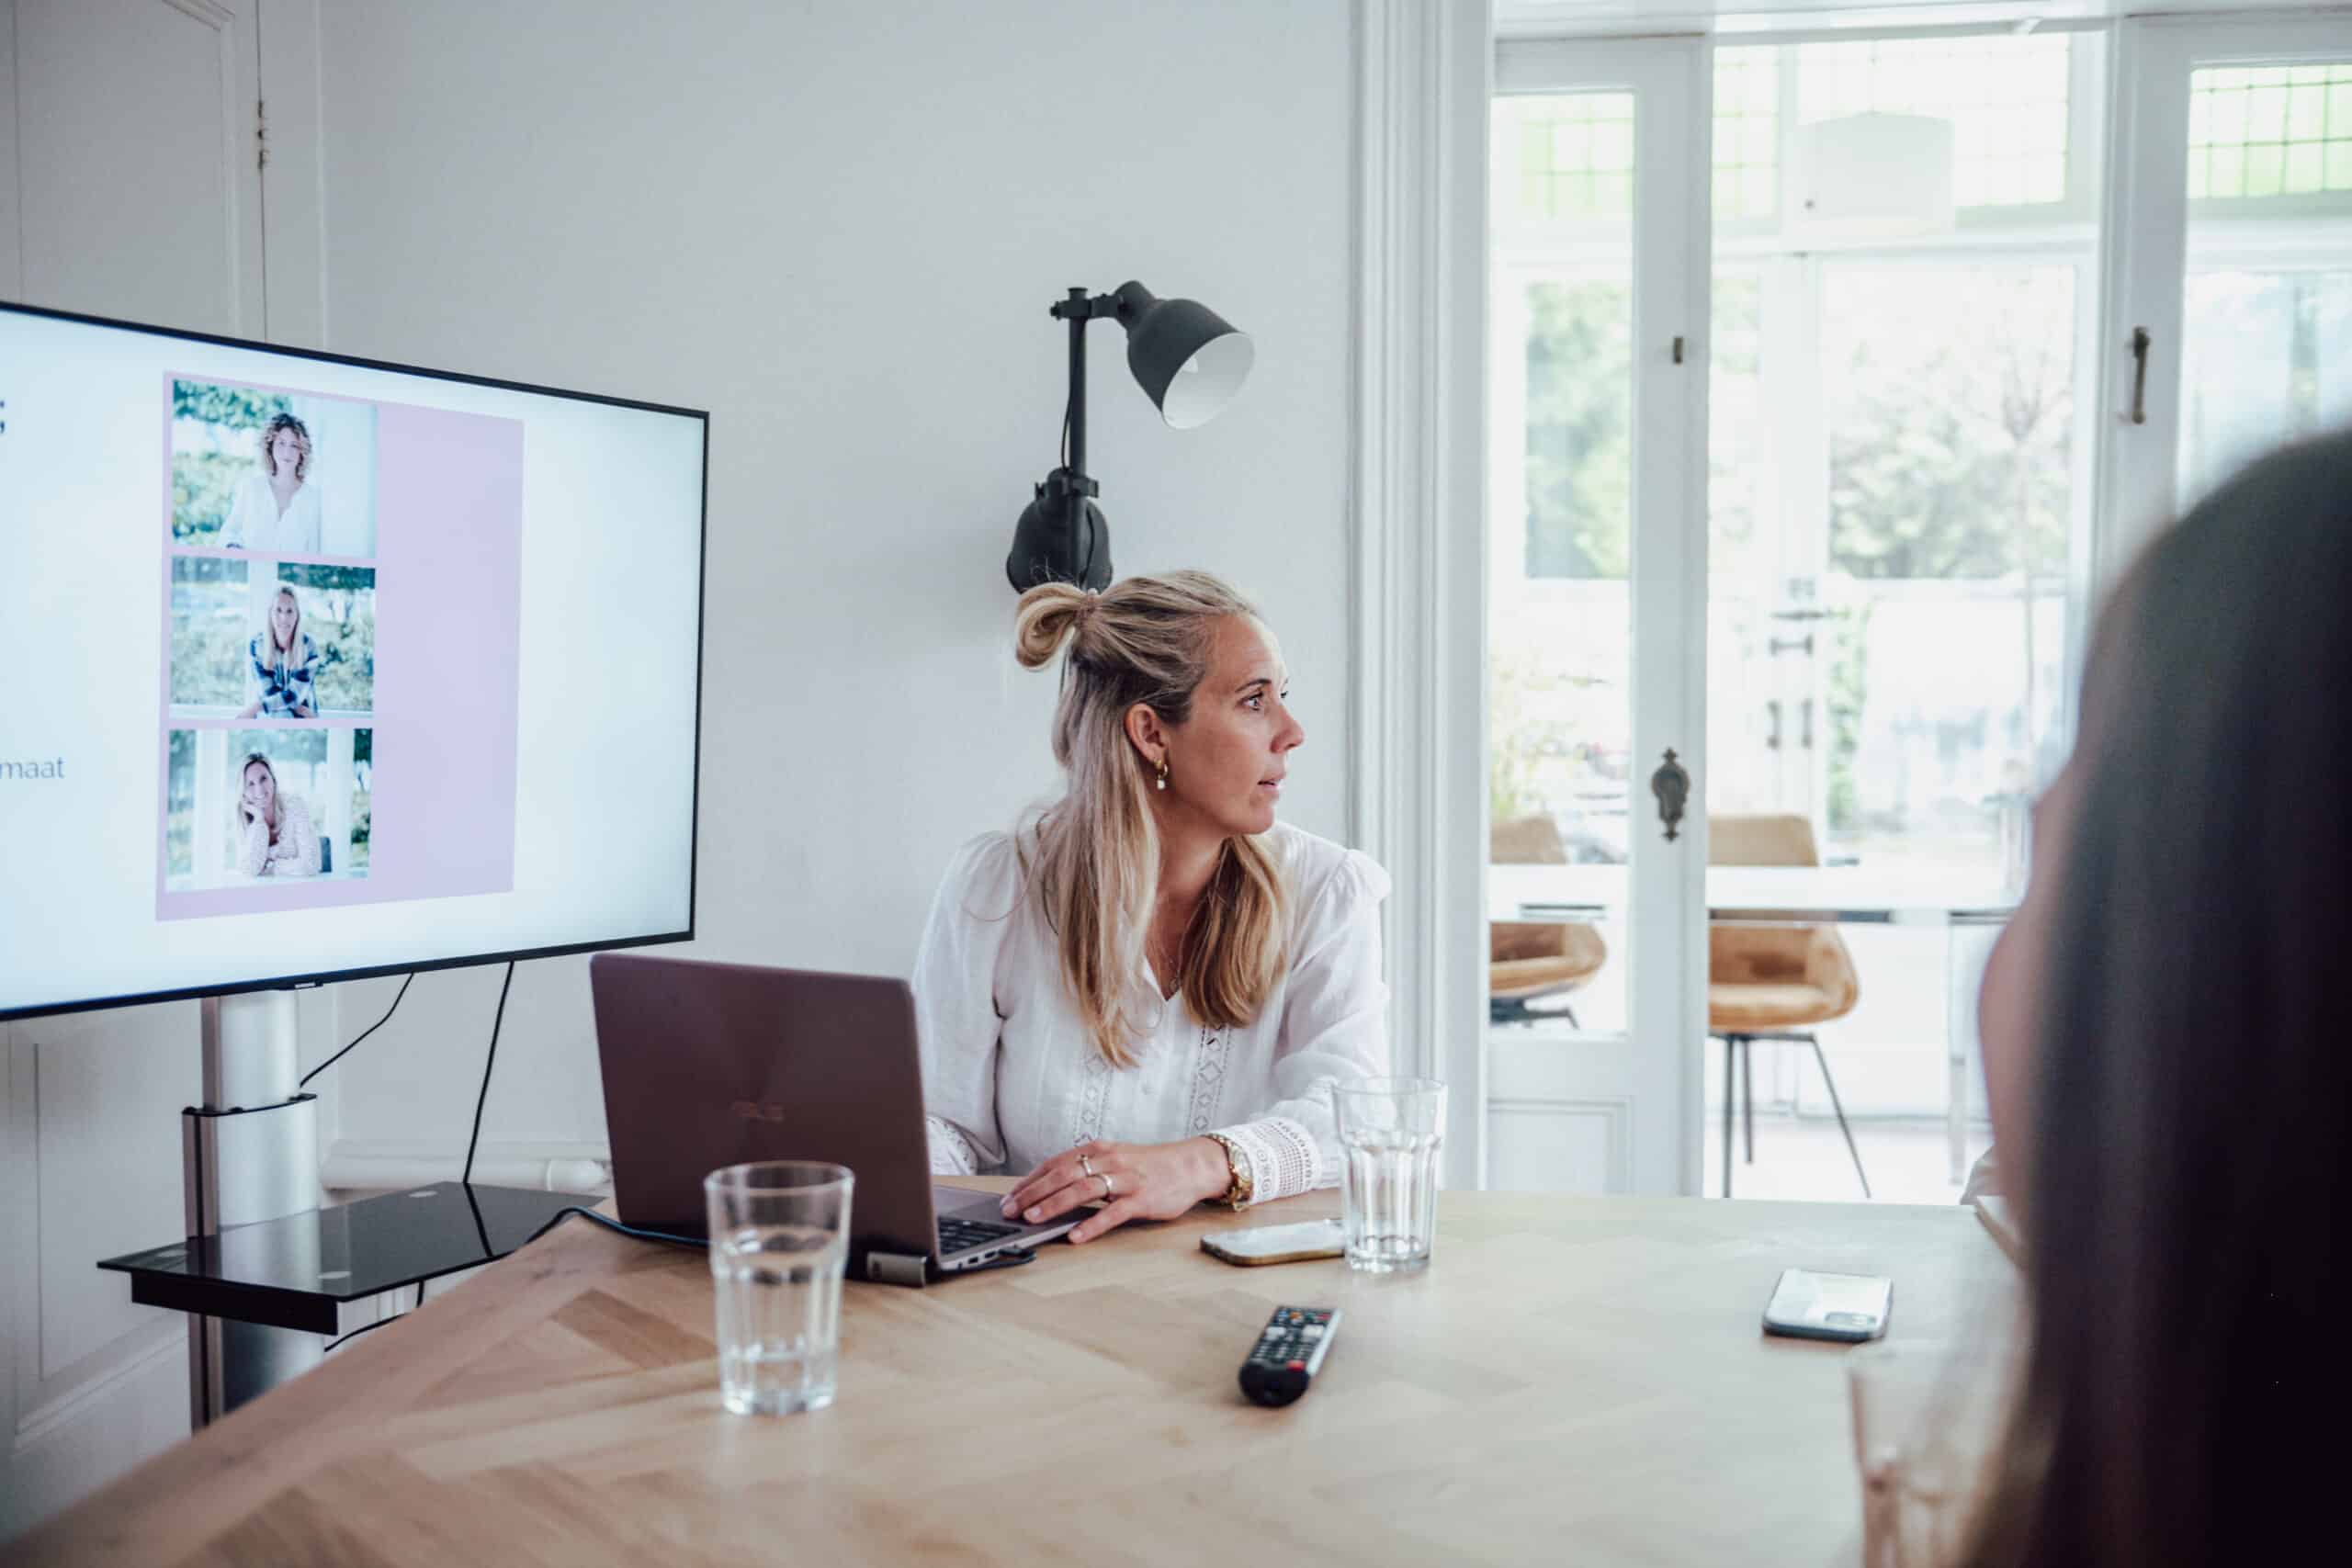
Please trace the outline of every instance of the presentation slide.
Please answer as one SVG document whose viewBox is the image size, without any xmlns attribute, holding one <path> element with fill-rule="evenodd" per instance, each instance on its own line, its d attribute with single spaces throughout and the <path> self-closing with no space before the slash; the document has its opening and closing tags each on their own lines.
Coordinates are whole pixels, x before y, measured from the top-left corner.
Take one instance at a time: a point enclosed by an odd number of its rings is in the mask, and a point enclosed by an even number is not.
<svg viewBox="0 0 2352 1568">
<path fill-rule="evenodd" d="M 702 416 L 356 366 L 0 309 L 0 659 L 12 672 L 0 708 L 0 1015 L 298 977 L 673 934 L 690 926 L 705 423 Z"/>
</svg>

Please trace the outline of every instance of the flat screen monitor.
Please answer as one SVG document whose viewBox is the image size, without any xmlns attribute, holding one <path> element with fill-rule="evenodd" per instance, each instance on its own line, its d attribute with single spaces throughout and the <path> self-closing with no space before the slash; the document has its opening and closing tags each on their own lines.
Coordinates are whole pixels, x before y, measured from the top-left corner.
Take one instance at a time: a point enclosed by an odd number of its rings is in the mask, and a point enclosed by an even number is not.
<svg viewBox="0 0 2352 1568">
<path fill-rule="evenodd" d="M 689 410 L 0 305 L 0 1019 L 692 937 L 707 414 Z"/>
</svg>

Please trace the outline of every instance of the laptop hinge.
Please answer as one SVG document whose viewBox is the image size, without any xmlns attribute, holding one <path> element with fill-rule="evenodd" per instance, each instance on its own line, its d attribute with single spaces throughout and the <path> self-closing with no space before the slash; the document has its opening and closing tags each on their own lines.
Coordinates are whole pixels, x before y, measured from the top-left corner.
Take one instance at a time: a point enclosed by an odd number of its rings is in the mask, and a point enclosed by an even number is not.
<svg viewBox="0 0 2352 1568">
<path fill-rule="evenodd" d="M 923 1255 L 909 1255 L 873 1250 L 866 1254 L 866 1277 L 871 1281 L 921 1287 L 926 1283 L 928 1272 L 928 1258 Z"/>
</svg>

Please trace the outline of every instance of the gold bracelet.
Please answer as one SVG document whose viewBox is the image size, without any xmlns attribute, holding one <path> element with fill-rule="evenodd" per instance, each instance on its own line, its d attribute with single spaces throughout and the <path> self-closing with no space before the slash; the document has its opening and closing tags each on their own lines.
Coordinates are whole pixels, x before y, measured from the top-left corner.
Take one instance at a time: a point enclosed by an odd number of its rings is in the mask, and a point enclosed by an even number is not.
<svg viewBox="0 0 2352 1568">
<path fill-rule="evenodd" d="M 1213 1132 L 1205 1134 L 1224 1149 L 1227 1162 L 1229 1177 L 1227 1189 L 1216 1201 L 1237 1211 L 1248 1206 L 1253 1193 L 1254 1184 L 1250 1163 L 1234 1140 L 1222 1134 Z"/>
</svg>

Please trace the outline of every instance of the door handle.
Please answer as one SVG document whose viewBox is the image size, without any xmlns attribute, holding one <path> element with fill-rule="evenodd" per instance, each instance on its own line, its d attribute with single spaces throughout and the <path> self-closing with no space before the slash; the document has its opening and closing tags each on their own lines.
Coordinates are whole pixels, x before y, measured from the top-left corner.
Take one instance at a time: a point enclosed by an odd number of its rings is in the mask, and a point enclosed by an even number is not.
<svg viewBox="0 0 2352 1568">
<path fill-rule="evenodd" d="M 2134 327 L 2131 341 L 2131 351 L 2135 361 L 2130 422 L 2136 425 L 2145 423 L 2144 393 L 2152 338 L 2145 327 Z"/>
<path fill-rule="evenodd" d="M 1668 842 L 1677 840 L 1679 824 L 1684 816 L 1690 783 L 1687 771 L 1679 764 L 1675 751 L 1669 748 L 1664 752 L 1664 761 L 1650 779 L 1650 788 L 1658 804 L 1659 816 L 1665 829 L 1664 837 Z"/>
<path fill-rule="evenodd" d="M 1800 747 L 1810 751 L 1814 746 L 1814 700 L 1808 697 L 1803 700 L 1801 705 L 1801 729 Z"/>
<path fill-rule="evenodd" d="M 1767 749 L 1778 750 L 1782 745 L 1781 704 L 1779 699 L 1770 699 L 1766 703 L 1770 722 L 1770 728 L 1766 741 Z"/>
</svg>

